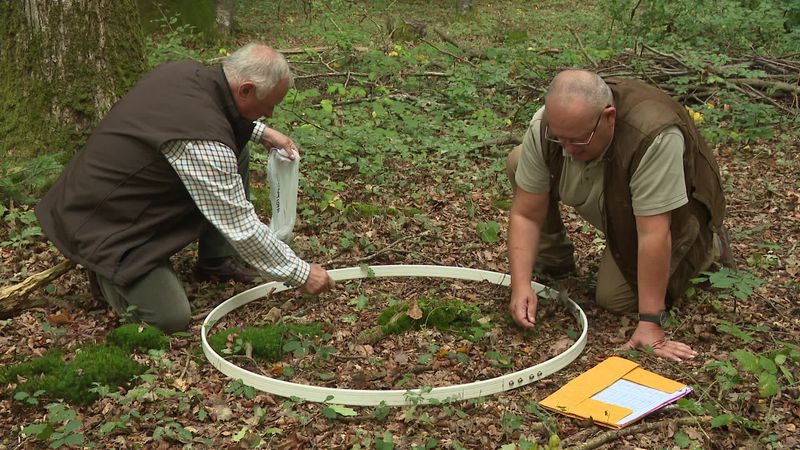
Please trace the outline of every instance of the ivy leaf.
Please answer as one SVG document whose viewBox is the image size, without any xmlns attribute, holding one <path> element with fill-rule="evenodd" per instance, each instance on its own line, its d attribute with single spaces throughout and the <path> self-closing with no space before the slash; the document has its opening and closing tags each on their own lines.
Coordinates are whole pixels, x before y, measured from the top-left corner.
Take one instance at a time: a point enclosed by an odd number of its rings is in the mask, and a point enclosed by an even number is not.
<svg viewBox="0 0 800 450">
<path fill-rule="evenodd" d="M 32 424 L 27 426 L 22 429 L 22 433 L 27 436 L 36 436 L 40 439 L 46 439 L 54 432 L 48 423 L 40 423 L 38 424 Z"/>
<path fill-rule="evenodd" d="M 774 374 L 767 372 L 762 372 L 759 376 L 759 395 L 762 397 L 769 397 L 777 395 L 780 386 L 779 385 L 777 378 Z"/>
<path fill-rule="evenodd" d="M 713 418 L 711 421 L 711 428 L 718 428 L 728 426 L 732 422 L 734 418 L 733 414 L 723 414 Z"/>
<path fill-rule="evenodd" d="M 495 243 L 498 239 L 498 233 L 500 229 L 500 224 L 495 221 L 488 221 L 490 222 L 479 223 L 477 226 L 477 231 L 480 235 L 481 239 L 486 243 Z"/>
<path fill-rule="evenodd" d="M 102 436 L 104 436 L 112 431 L 117 427 L 117 423 L 113 422 L 105 422 L 100 428 L 100 432 Z"/>
<path fill-rule="evenodd" d="M 683 398 L 679 399 L 677 403 L 679 407 L 689 412 L 696 414 L 703 414 L 706 412 L 704 408 L 693 401 L 688 399 Z"/>
<path fill-rule="evenodd" d="M 327 407 L 339 415 L 348 417 L 357 416 L 357 412 L 351 408 L 347 407 L 343 405 L 331 404 Z"/>
<path fill-rule="evenodd" d="M 248 426 L 244 426 L 243 428 L 232 437 L 233 442 L 237 442 L 237 443 L 243 439 L 246 435 L 249 430 Z"/>
<path fill-rule="evenodd" d="M 762 356 L 759 360 L 759 366 L 767 372 L 773 375 L 777 373 L 777 367 L 774 362 L 774 361 L 768 358 Z"/>
<path fill-rule="evenodd" d="M 79 445 L 84 443 L 85 437 L 83 434 L 72 434 L 67 436 L 64 440 L 64 444 L 71 445 Z"/>
<path fill-rule="evenodd" d="M 759 365 L 759 361 L 757 357 L 753 354 L 745 350 L 736 350 L 730 354 L 735 357 L 738 361 L 743 369 L 748 372 L 755 374 L 760 373 Z"/>
<path fill-rule="evenodd" d="M 752 335 L 742 330 L 734 324 L 727 321 L 721 320 L 716 326 L 717 330 L 731 335 L 735 337 L 740 339 L 746 343 L 749 343 L 753 341 Z"/>
<path fill-rule="evenodd" d="M 691 441 L 689 437 L 683 432 L 681 430 L 674 434 L 676 445 L 681 448 L 687 448 L 691 445 Z"/>
<path fill-rule="evenodd" d="M 394 445 L 393 436 L 391 432 L 385 430 L 384 434 L 383 439 L 379 439 L 375 441 L 375 450 L 394 450 Z"/>
</svg>

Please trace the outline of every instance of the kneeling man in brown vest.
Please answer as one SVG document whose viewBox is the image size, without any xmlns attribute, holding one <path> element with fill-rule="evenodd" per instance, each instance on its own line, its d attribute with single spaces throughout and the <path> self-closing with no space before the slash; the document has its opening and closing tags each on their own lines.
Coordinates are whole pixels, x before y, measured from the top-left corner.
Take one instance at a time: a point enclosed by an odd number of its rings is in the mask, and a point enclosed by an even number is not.
<svg viewBox="0 0 800 450">
<path fill-rule="evenodd" d="M 541 273 L 564 273 L 575 269 L 572 243 L 568 239 L 561 219 L 559 201 L 570 206 L 605 235 L 607 240 L 597 277 L 596 300 L 600 306 L 614 312 L 639 312 L 639 322 L 626 348 L 654 348 L 655 354 L 675 360 L 693 358 L 697 353 L 684 343 L 666 339 L 662 326 L 668 310 L 686 291 L 690 279 L 719 259 L 725 265 L 733 264 L 722 223 L 725 205 L 717 163 L 684 107 L 658 89 L 636 80 L 603 79 L 593 72 L 569 70 L 557 74 L 548 89 L 544 106 L 536 112 L 520 146 L 514 149 L 508 159 L 508 171 L 514 190 L 508 243 L 512 286 L 510 309 L 515 322 L 524 327 L 534 326 L 538 299 L 530 284 L 534 268 Z"/>
<path fill-rule="evenodd" d="M 269 280 L 279 280 L 314 294 L 328 290 L 334 283 L 322 266 L 303 261 L 259 219 L 247 196 L 248 141 L 258 142 L 268 148 L 275 147 L 300 154 L 293 140 L 255 120 L 272 115 L 273 108 L 282 101 L 293 79 L 285 57 L 266 45 L 255 43 L 242 47 L 219 64 L 210 66 L 187 60 L 164 63 L 143 77 L 110 111 L 35 209 L 44 232 L 65 256 L 87 268 L 103 297 L 119 313 L 131 312 L 134 318 L 172 333 L 187 328 L 191 315 L 187 296 L 168 259 L 191 242 L 199 239 L 199 259 L 195 273 L 199 279 L 230 279 L 249 283 L 257 272 Z M 237 261 L 240 256 L 250 267 Z"/>
</svg>

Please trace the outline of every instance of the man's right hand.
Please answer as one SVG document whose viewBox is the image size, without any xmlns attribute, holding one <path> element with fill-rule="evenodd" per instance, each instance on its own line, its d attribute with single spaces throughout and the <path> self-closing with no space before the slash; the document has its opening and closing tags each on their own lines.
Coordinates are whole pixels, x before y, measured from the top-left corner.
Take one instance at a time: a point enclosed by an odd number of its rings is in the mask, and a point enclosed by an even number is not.
<svg viewBox="0 0 800 450">
<path fill-rule="evenodd" d="M 317 264 L 310 264 L 310 273 L 306 282 L 301 286 L 301 290 L 306 293 L 313 294 L 319 294 L 328 290 L 335 286 L 335 282 L 321 265 Z"/>
<path fill-rule="evenodd" d="M 511 314 L 516 323 L 525 328 L 533 328 L 535 324 L 538 301 L 538 297 L 532 288 L 528 287 L 521 287 L 516 289 L 512 290 L 510 305 L 509 306 Z"/>
</svg>

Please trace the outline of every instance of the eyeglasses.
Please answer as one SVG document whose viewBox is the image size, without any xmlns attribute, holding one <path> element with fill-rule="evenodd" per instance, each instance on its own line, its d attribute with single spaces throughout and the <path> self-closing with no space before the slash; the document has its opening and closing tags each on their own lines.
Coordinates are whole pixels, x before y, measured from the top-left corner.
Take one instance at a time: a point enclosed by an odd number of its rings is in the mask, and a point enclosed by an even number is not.
<svg viewBox="0 0 800 450">
<path fill-rule="evenodd" d="M 595 134 L 601 118 L 606 109 L 612 105 L 607 105 L 603 109 L 598 116 L 596 123 L 591 133 L 588 138 L 584 141 L 577 141 L 573 140 L 569 141 L 564 141 L 559 138 L 550 136 L 549 133 L 549 122 L 546 126 L 545 131 L 545 136 L 546 140 L 562 145 L 581 146 L 586 146 L 590 144 Z"/>
</svg>

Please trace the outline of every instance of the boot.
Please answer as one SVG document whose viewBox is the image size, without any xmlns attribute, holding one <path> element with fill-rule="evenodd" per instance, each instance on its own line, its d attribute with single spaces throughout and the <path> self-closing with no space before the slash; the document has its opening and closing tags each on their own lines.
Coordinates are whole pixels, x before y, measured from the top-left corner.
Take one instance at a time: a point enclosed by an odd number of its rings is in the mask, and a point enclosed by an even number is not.
<svg viewBox="0 0 800 450">
<path fill-rule="evenodd" d="M 195 267 L 194 274 L 196 279 L 200 281 L 234 281 L 240 283 L 248 284 L 252 283 L 258 274 L 256 270 L 244 263 L 239 261 L 236 257 L 222 257 L 199 260 Z"/>
</svg>

